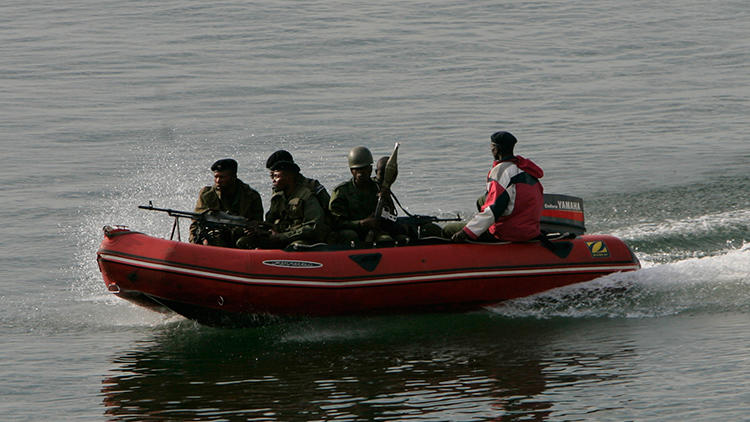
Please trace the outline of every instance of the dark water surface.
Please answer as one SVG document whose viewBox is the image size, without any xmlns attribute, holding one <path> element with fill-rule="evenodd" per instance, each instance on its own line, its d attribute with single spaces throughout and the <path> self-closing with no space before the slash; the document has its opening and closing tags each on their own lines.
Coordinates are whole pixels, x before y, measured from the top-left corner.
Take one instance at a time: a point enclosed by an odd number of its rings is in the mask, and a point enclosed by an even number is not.
<svg viewBox="0 0 750 422">
<path fill-rule="evenodd" d="M 750 38 L 746 35 L 750 9 L 741 1 L 592 2 L 346 2 L 64 1 L 9 1 L 0 6 L 0 197 L 3 201 L 0 256 L 0 419 L 12 420 L 747 420 L 750 410 L 750 144 L 747 133 L 750 113 Z M 122 224 L 153 235 L 168 236 L 171 223 L 165 216 L 136 209 L 149 201 L 168 208 L 191 209 L 201 186 L 211 183 L 210 163 L 230 155 L 240 162 L 240 177 L 261 192 L 267 207 L 271 189 L 263 163 L 278 148 L 291 150 L 306 176 L 319 178 L 329 189 L 349 177 L 345 157 L 350 148 L 363 143 L 379 157 L 401 142 L 399 178 L 393 190 L 412 213 L 470 216 L 489 164 L 488 135 L 503 128 L 519 137 L 518 152 L 543 166 L 545 191 L 584 197 L 588 231 L 618 235 L 635 250 L 644 268 L 506 303 L 476 313 L 311 319 L 249 329 L 215 329 L 136 308 L 107 294 L 94 259 L 104 224 Z"/>
<path fill-rule="evenodd" d="M 639 320 L 588 319 L 575 321 L 556 319 L 543 321 L 506 319 L 484 314 L 454 316 L 419 316 L 406 319 L 392 317 L 363 320 L 337 319 L 257 330 L 207 331 L 162 329 L 130 351 L 114 358 L 112 368 L 102 387 L 109 414 L 124 417 L 216 418 L 228 415 L 263 419 L 470 420 L 493 419 L 500 415 L 520 420 L 603 418 L 625 420 L 635 418 L 657 419 L 655 410 L 668 401 L 686 418 L 700 418 L 713 400 L 692 398 L 695 393 L 715 397 L 717 382 L 727 388 L 744 380 L 730 369 L 742 359 L 730 357 L 724 366 L 707 372 L 683 363 L 665 371 L 661 360 L 675 358 L 705 359 L 732 356 L 743 341 L 735 341 L 712 350 L 678 344 L 696 338 L 707 342 L 721 338 L 708 328 L 719 322 L 732 325 L 727 331 L 748 335 L 742 315 L 666 318 L 657 330 Z M 721 406 L 727 412 L 742 411 L 742 404 L 728 399 Z M 672 378 L 675 384 L 658 392 L 664 376 Z M 689 390 L 692 399 L 683 396 Z"/>
</svg>

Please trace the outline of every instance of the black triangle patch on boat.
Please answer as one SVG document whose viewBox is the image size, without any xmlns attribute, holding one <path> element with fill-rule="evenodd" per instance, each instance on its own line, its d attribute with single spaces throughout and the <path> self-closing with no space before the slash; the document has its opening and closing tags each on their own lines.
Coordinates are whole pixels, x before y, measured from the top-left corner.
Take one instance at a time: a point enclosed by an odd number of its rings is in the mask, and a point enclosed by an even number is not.
<svg viewBox="0 0 750 422">
<path fill-rule="evenodd" d="M 367 271 L 372 272 L 377 266 L 381 260 L 382 254 L 378 253 L 370 253 L 366 254 L 350 255 L 349 257 L 360 266 Z"/>
</svg>

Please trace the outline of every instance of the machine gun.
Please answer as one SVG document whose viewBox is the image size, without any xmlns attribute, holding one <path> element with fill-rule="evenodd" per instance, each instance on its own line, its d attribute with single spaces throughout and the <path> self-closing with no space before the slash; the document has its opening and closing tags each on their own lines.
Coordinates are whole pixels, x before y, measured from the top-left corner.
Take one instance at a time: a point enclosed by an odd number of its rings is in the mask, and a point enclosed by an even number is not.
<svg viewBox="0 0 750 422">
<path fill-rule="evenodd" d="M 396 224 L 406 228 L 410 236 L 416 236 L 417 239 L 421 239 L 425 234 L 422 233 L 427 224 L 441 222 L 462 221 L 461 217 L 457 215 L 453 218 L 441 218 L 436 216 L 413 214 L 411 214 L 404 210 L 407 214 L 407 216 L 399 217 L 396 218 Z M 431 228 L 427 228 L 427 232 L 426 236 L 442 236 L 439 234 L 434 232 L 435 229 Z"/>
<path fill-rule="evenodd" d="M 247 229 L 254 231 L 259 229 L 262 230 L 267 230 L 272 227 L 265 223 L 248 220 L 244 217 L 232 215 L 222 211 L 213 210 L 209 210 L 199 213 L 163 208 L 154 207 L 152 201 L 149 201 L 149 205 L 141 205 L 137 208 L 153 211 L 165 212 L 171 217 L 175 218 L 170 237 L 172 241 L 176 231 L 179 242 L 181 239 L 179 225 L 179 218 L 188 218 L 196 222 L 203 227 L 210 228 L 220 228 L 235 227 Z"/>
<path fill-rule="evenodd" d="M 461 221 L 461 217 L 457 215 L 456 217 L 450 218 L 440 218 L 436 216 L 424 215 L 412 214 L 407 215 L 409 216 L 401 217 L 396 218 L 397 223 L 412 226 L 420 226 L 428 223 L 443 222 L 457 221 Z"/>
</svg>

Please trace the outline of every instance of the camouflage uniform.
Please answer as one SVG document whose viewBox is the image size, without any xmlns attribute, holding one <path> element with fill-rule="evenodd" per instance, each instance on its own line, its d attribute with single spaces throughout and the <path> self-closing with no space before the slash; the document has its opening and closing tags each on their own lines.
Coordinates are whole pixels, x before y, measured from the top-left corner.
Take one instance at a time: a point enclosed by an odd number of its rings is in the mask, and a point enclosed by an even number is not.
<svg viewBox="0 0 750 422">
<path fill-rule="evenodd" d="M 333 218 L 337 236 L 334 242 L 345 243 L 349 241 L 364 240 L 369 230 L 360 226 L 359 221 L 373 215 L 378 203 L 378 195 L 379 189 L 378 185 L 374 180 L 362 189 L 356 188 L 353 178 L 348 181 L 340 184 L 333 191 L 330 202 L 330 211 Z"/>
<path fill-rule="evenodd" d="M 281 244 L 298 243 L 310 244 L 324 241 L 329 229 L 324 220 L 325 214 L 317 199 L 308 187 L 300 185 L 288 196 L 282 191 L 275 191 L 272 196 L 270 208 L 266 215 L 266 223 L 271 224 L 273 229 L 279 235 L 277 239 Z"/>
<path fill-rule="evenodd" d="M 201 213 L 207 210 L 223 211 L 235 215 L 244 217 L 250 221 L 263 222 L 263 210 L 262 201 L 259 193 L 240 180 L 236 178 L 234 189 L 234 194 L 230 196 L 217 190 L 215 186 L 207 186 L 201 189 L 195 208 L 195 213 Z M 243 234 L 243 228 L 228 228 L 218 233 L 212 233 L 209 239 L 209 243 L 219 246 L 235 247 L 237 241 Z M 201 243 L 209 234 L 194 221 L 190 227 L 190 242 Z"/>
</svg>

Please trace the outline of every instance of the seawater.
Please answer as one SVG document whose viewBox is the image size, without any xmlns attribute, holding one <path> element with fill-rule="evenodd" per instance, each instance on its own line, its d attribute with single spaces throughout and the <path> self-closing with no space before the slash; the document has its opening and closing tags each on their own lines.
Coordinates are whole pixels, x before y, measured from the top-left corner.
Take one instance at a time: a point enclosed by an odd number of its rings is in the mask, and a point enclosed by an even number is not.
<svg viewBox="0 0 750 422">
<path fill-rule="evenodd" d="M 750 112 L 748 23 L 750 10 L 738 1 L 592 2 L 382 2 L 367 4 L 343 1 L 205 2 L 178 0 L 159 2 L 33 1 L 4 3 L 0 17 L 0 164 L 2 236 L 0 240 L 0 419 L 9 420 L 650 420 L 745 420 L 750 412 L 749 320 L 750 312 L 750 145 L 746 134 Z M 464 314 L 326 318 L 281 323 L 250 329 L 217 329 L 136 308 L 107 294 L 94 259 L 104 224 L 119 224 L 167 238 L 172 224 L 166 216 L 136 209 L 151 200 L 158 206 L 191 210 L 200 187 L 211 183 L 210 163 L 229 156 L 240 161 L 240 177 L 260 191 L 267 207 L 271 185 L 263 165 L 268 154 L 280 148 L 291 150 L 306 176 L 317 178 L 330 189 L 349 177 L 345 155 L 352 146 L 367 145 L 376 156 L 385 155 L 400 141 L 400 173 L 393 190 L 411 213 L 470 217 L 490 161 L 488 135 L 502 128 L 519 137 L 518 152 L 543 166 L 545 191 L 583 196 L 588 232 L 615 234 L 632 246 L 644 267 L 637 272 L 613 275 Z"/>
</svg>

